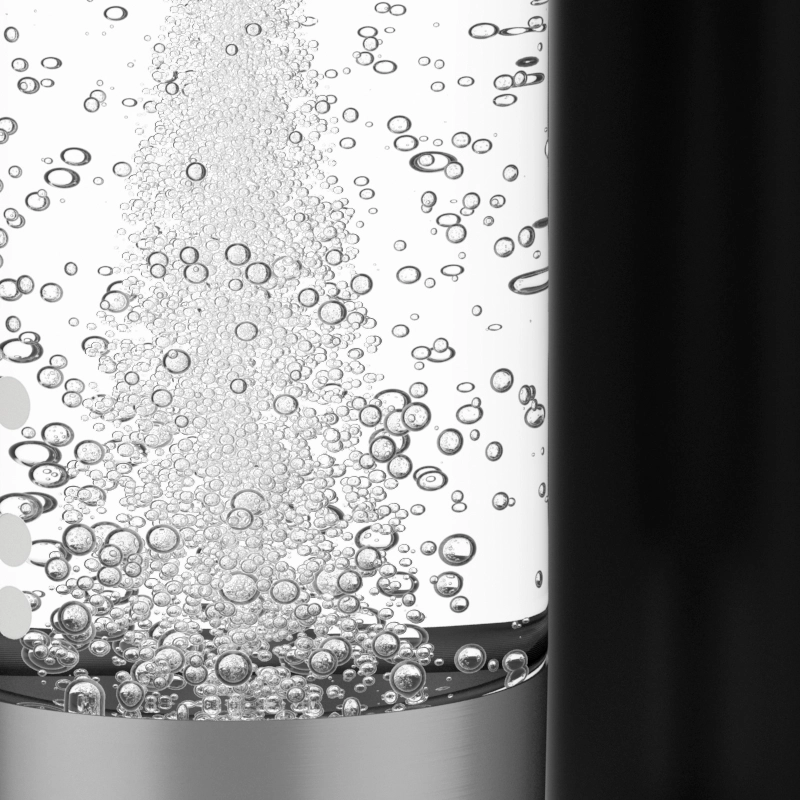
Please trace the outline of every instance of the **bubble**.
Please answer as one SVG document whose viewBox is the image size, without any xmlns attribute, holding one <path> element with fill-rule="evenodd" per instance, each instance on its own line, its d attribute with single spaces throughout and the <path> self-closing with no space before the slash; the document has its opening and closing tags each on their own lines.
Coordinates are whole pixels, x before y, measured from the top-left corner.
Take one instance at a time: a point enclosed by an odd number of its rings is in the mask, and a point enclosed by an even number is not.
<svg viewBox="0 0 800 800">
<path fill-rule="evenodd" d="M 413 475 L 414 479 L 418 487 L 424 491 L 436 491 L 442 488 L 447 484 L 448 480 L 447 476 L 439 469 L 433 466 L 427 466 L 416 469 Z"/>
<path fill-rule="evenodd" d="M 464 424 L 474 424 L 482 418 L 483 414 L 482 408 L 478 405 L 469 404 L 459 408 L 456 413 L 456 417 L 458 421 Z"/>
<path fill-rule="evenodd" d="M 105 18 L 114 21 L 120 21 L 128 17 L 128 12 L 124 7 L 118 6 L 112 6 L 105 9 L 104 14 Z"/>
<path fill-rule="evenodd" d="M 383 60 L 375 63 L 373 66 L 374 71 L 380 74 L 390 74 L 396 71 L 397 67 L 396 63 L 390 60 Z"/>
<path fill-rule="evenodd" d="M 81 147 L 69 147 L 61 151 L 60 157 L 63 162 L 73 167 L 81 167 L 89 163 L 92 159 L 92 154 L 87 150 L 85 150 Z"/>
<path fill-rule="evenodd" d="M 425 360 L 429 358 L 432 353 L 431 349 L 425 346 L 419 346 L 412 349 L 411 353 L 412 357 L 418 360 Z"/>
<path fill-rule="evenodd" d="M 248 342 L 253 341 L 259 334 L 258 328 L 253 322 L 242 322 L 237 325 L 234 332 L 237 339 L 241 341 Z"/>
<path fill-rule="evenodd" d="M 507 107 L 512 105 L 516 103 L 518 99 L 516 95 L 509 93 L 505 93 L 495 97 L 493 100 L 494 105 L 501 107 Z"/>
<path fill-rule="evenodd" d="M 11 65 L 12 69 L 19 72 L 23 72 L 28 69 L 29 64 L 27 60 L 23 58 L 16 58 L 12 60 Z"/>
<path fill-rule="evenodd" d="M 96 540 L 93 530 L 87 526 L 80 524 L 74 524 L 67 527 L 62 534 L 63 545 L 68 552 L 74 555 L 81 556 L 89 554 L 94 549 Z"/>
<path fill-rule="evenodd" d="M 232 43 L 225 46 L 225 51 L 228 56 L 234 56 L 238 54 L 239 50 L 238 46 Z"/>
<path fill-rule="evenodd" d="M 406 133 L 412 126 L 411 120 L 407 116 L 398 115 L 388 119 L 387 126 L 392 133 L 399 134 Z"/>
<path fill-rule="evenodd" d="M 468 598 L 461 596 L 456 597 L 452 598 L 449 604 L 450 610 L 456 613 L 461 613 L 467 610 L 469 606 L 469 602 Z"/>
<path fill-rule="evenodd" d="M 253 576 L 238 572 L 228 574 L 222 581 L 221 593 L 224 597 L 231 602 L 237 604 L 245 604 L 251 602 L 260 594 L 257 581 Z"/>
<path fill-rule="evenodd" d="M 319 317 L 322 322 L 331 325 L 335 325 L 341 323 L 345 318 L 347 313 L 344 305 L 340 301 L 332 300 L 322 304 L 319 309 Z"/>
<path fill-rule="evenodd" d="M 141 707 L 145 699 L 145 690 L 143 686 L 137 682 L 132 680 L 127 680 L 117 685 L 116 694 L 118 704 L 127 711 L 136 711 Z"/>
<path fill-rule="evenodd" d="M 132 168 L 130 164 L 126 162 L 118 162 L 113 165 L 112 170 L 115 176 L 120 177 L 127 177 L 132 173 Z"/>
<path fill-rule="evenodd" d="M 245 272 L 246 279 L 252 283 L 258 285 L 265 283 L 271 278 L 272 272 L 270 268 L 267 264 L 260 262 L 253 262 L 246 267 Z"/>
<path fill-rule="evenodd" d="M 512 388 L 514 381 L 514 377 L 512 372 L 505 368 L 500 368 L 493 373 L 490 379 L 491 388 L 495 391 L 500 393 L 504 393 L 508 391 Z"/>
<path fill-rule="evenodd" d="M 508 507 L 510 499 L 506 492 L 498 492 L 493 496 L 492 501 L 492 505 L 495 509 L 499 510 L 503 510 Z"/>
<path fill-rule="evenodd" d="M 25 203 L 28 208 L 34 211 L 42 211 L 47 209 L 50 205 L 50 200 L 46 191 L 42 189 L 27 195 L 25 199 Z"/>
<path fill-rule="evenodd" d="M 458 649 L 454 657 L 454 662 L 457 669 L 461 672 L 468 674 L 476 673 L 482 669 L 486 663 L 487 659 L 487 654 L 483 647 L 477 644 L 465 644 Z"/>
<path fill-rule="evenodd" d="M 298 295 L 298 301 L 303 307 L 310 308 L 316 305 L 319 300 L 319 294 L 314 288 L 307 288 L 300 291 Z"/>
<path fill-rule="evenodd" d="M 390 461 L 396 453 L 396 446 L 393 440 L 387 436 L 378 436 L 370 442 L 370 454 L 377 462 L 381 463 Z"/>
<path fill-rule="evenodd" d="M 252 22 L 245 25 L 245 31 L 248 35 L 253 36 L 259 36 L 262 32 L 262 27 L 259 23 Z"/>
<path fill-rule="evenodd" d="M 508 237 L 501 237 L 494 243 L 494 251 L 497 256 L 504 258 L 509 256 L 513 253 L 515 248 L 514 241 Z"/>
<path fill-rule="evenodd" d="M 60 188 L 71 188 L 78 185 L 80 181 L 80 176 L 73 170 L 60 167 L 47 171 L 44 176 L 44 180 L 50 185 Z"/>
<path fill-rule="evenodd" d="M 46 367 L 39 370 L 37 374 L 37 380 L 43 387 L 51 389 L 56 388 L 63 382 L 63 374 L 59 369 L 52 367 Z"/>
<path fill-rule="evenodd" d="M 451 264 L 442 267 L 440 271 L 444 275 L 448 277 L 456 278 L 464 273 L 464 269 L 461 265 Z"/>
<path fill-rule="evenodd" d="M 351 279 L 350 286 L 355 293 L 359 295 L 363 295 L 368 293 L 372 290 L 373 284 L 372 278 L 368 275 L 364 274 L 357 274 Z"/>
<path fill-rule="evenodd" d="M 38 92 L 40 85 L 39 81 L 32 77 L 25 77 L 18 80 L 17 86 L 20 92 L 30 95 Z"/>
<path fill-rule="evenodd" d="M 4 37 L 7 42 L 11 43 L 15 43 L 19 38 L 19 32 L 17 28 L 9 26 L 5 28 L 4 33 Z"/>
<path fill-rule="evenodd" d="M 491 23 L 479 23 L 470 27 L 468 32 L 470 36 L 476 39 L 486 39 L 495 36 L 499 31 L 499 27 Z"/>
<path fill-rule="evenodd" d="M 288 604 L 293 602 L 300 596 L 300 588 L 294 581 L 287 579 L 276 581 L 270 590 L 270 595 L 278 604 Z"/>
<path fill-rule="evenodd" d="M 421 197 L 421 203 L 423 207 L 430 209 L 435 205 L 437 201 L 437 197 L 435 193 L 431 191 L 425 191 Z"/>
<path fill-rule="evenodd" d="M 485 451 L 486 458 L 490 461 L 497 461 L 502 457 L 503 451 L 503 447 L 501 443 L 494 441 L 488 444 Z"/>
<path fill-rule="evenodd" d="M 100 106 L 100 101 L 93 97 L 89 97 L 84 100 L 83 105 L 84 109 L 88 112 L 93 113 L 99 110 Z"/>
<path fill-rule="evenodd" d="M 245 244 L 232 244 L 225 250 L 225 257 L 230 264 L 237 266 L 241 266 L 247 263 L 251 257 L 251 251 Z"/>
<path fill-rule="evenodd" d="M 439 151 L 425 151 L 414 155 L 410 160 L 410 166 L 417 171 L 427 173 L 444 171 L 448 166 L 456 162 L 455 157 L 450 154 Z"/>
<path fill-rule="evenodd" d="M 178 548 L 180 544 L 180 537 L 177 531 L 172 527 L 168 525 L 158 525 L 150 529 L 146 535 L 146 545 L 153 551 L 160 554 L 170 553 Z"/>
<path fill-rule="evenodd" d="M 406 325 L 397 325 L 392 328 L 392 333 L 395 337 L 402 338 L 409 334 L 409 329 Z"/>
<path fill-rule="evenodd" d="M 47 578 L 53 581 L 58 582 L 65 580 L 68 576 L 70 572 L 70 566 L 66 559 L 59 557 L 53 557 L 48 560 L 44 566 L 44 570 Z"/>
<path fill-rule="evenodd" d="M 91 465 L 99 463 L 102 459 L 105 453 L 105 448 L 98 442 L 91 440 L 85 440 L 78 443 L 74 448 L 75 456 L 82 463 Z"/>
<path fill-rule="evenodd" d="M 105 691 L 101 685 L 87 676 L 81 676 L 69 683 L 64 692 L 64 708 L 66 712 L 88 716 L 105 716 Z"/>
<path fill-rule="evenodd" d="M 466 228 L 460 224 L 454 224 L 447 228 L 446 237 L 448 241 L 455 244 L 459 244 L 465 240 L 467 233 Z"/>
<path fill-rule="evenodd" d="M 397 137 L 394 141 L 394 146 L 398 151 L 407 152 L 413 150 L 419 145 L 419 141 L 414 135 L 403 135 Z"/>
<path fill-rule="evenodd" d="M 451 566 L 461 566 L 471 561 L 475 554 L 476 550 L 476 545 L 474 540 L 465 534 L 454 534 L 445 538 L 442 542 L 439 548 L 439 553 L 440 557 L 443 561 Z"/>
<path fill-rule="evenodd" d="M 445 429 L 439 435 L 437 441 L 437 445 L 440 451 L 445 455 L 453 455 L 459 452 L 463 445 L 463 437 L 460 432 L 454 429 Z"/>
<path fill-rule="evenodd" d="M 549 267 L 545 268 L 520 275 L 511 280 L 508 285 L 510 290 L 516 294 L 527 295 L 539 293 L 547 289 L 549 285 Z"/>
<path fill-rule="evenodd" d="M 274 403 L 274 407 L 277 412 L 282 415 L 288 415 L 297 411 L 298 407 L 298 402 L 296 398 L 290 395 L 283 394 L 276 397 Z"/>
<path fill-rule="evenodd" d="M 540 427 L 543 423 L 545 419 L 545 406 L 537 403 L 525 412 L 524 419 L 525 423 L 530 427 L 535 428 Z"/>
<path fill-rule="evenodd" d="M 529 226 L 525 226 L 520 229 L 517 240 L 520 246 L 527 248 L 533 244 L 535 239 L 535 231 L 533 227 Z"/>
<path fill-rule="evenodd" d="M 343 111 L 342 116 L 345 122 L 352 123 L 358 120 L 359 116 L 359 113 L 357 109 L 349 107 Z"/>
<path fill-rule="evenodd" d="M 501 663 L 502 667 L 505 672 L 510 673 L 519 670 L 526 669 L 528 665 L 528 655 L 522 650 L 518 649 L 514 649 L 507 652 L 504 656 Z"/>
<path fill-rule="evenodd" d="M 519 176 L 519 170 L 517 166 L 513 164 L 510 164 L 503 168 L 502 175 L 505 181 L 511 182 L 515 181 Z"/>
<path fill-rule="evenodd" d="M 83 604 L 76 601 L 70 601 L 63 604 L 57 613 L 58 624 L 66 634 L 78 634 L 87 630 L 92 625 L 92 620 L 91 611 Z"/>
<path fill-rule="evenodd" d="M 387 466 L 387 470 L 392 477 L 399 479 L 405 478 L 412 472 L 413 466 L 412 461 L 406 456 L 401 454 L 392 457 Z"/>
<path fill-rule="evenodd" d="M 180 349 L 174 348 L 169 350 L 163 355 L 162 362 L 164 367 L 172 374 L 181 374 L 186 372 L 191 366 L 191 358 L 186 352 Z"/>
<path fill-rule="evenodd" d="M 446 597 L 452 597 L 460 592 L 463 586 L 463 579 L 458 573 L 452 572 L 445 572 L 432 578 L 434 589 L 439 596 Z"/>
<path fill-rule="evenodd" d="M 426 673 L 423 667 L 418 663 L 408 660 L 404 660 L 394 666 L 389 675 L 389 683 L 392 689 L 399 694 L 406 697 L 410 697 L 416 694 L 423 688 L 426 678 Z"/>
<path fill-rule="evenodd" d="M 227 686 L 239 686 L 245 683 L 250 679 L 253 669 L 253 665 L 250 659 L 245 653 L 237 652 L 230 652 L 221 654 L 217 659 L 214 666 L 215 672 L 219 680 Z"/>
<path fill-rule="evenodd" d="M 419 269 L 414 266 L 406 266 L 399 269 L 396 275 L 398 282 L 405 284 L 413 284 L 420 280 L 421 274 Z"/>
</svg>

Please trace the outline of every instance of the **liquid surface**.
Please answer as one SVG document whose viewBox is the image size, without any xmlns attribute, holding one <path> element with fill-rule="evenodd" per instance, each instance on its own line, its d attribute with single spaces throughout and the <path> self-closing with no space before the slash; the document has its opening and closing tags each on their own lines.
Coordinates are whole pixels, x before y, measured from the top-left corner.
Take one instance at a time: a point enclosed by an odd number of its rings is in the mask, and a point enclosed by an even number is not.
<svg viewBox="0 0 800 800">
<path fill-rule="evenodd" d="M 7 100 L 0 126 L 4 220 L 0 222 L 1 376 L 4 399 L 0 502 L 0 698 L 82 714 L 187 719 L 313 718 L 424 706 L 512 686 L 528 678 L 546 654 L 547 562 L 547 4 L 518 1 L 411 4 L 220 0 L 67 8 L 50 0 L 10 17 L 0 47 Z"/>
</svg>

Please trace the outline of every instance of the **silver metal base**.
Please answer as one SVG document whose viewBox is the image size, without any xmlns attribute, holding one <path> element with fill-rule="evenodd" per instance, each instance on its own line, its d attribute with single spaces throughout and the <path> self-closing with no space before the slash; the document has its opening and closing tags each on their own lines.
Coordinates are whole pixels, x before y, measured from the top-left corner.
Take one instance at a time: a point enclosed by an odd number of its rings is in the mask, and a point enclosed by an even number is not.
<svg viewBox="0 0 800 800">
<path fill-rule="evenodd" d="M 174 800 L 311 800 L 318 797 L 327 800 L 485 800 L 497 797 L 544 798 L 544 779 L 547 668 L 516 688 L 452 705 L 351 718 L 292 721 L 215 723 L 133 720 L 79 716 L 0 704 L 0 797 L 4 800 Z"/>
</svg>

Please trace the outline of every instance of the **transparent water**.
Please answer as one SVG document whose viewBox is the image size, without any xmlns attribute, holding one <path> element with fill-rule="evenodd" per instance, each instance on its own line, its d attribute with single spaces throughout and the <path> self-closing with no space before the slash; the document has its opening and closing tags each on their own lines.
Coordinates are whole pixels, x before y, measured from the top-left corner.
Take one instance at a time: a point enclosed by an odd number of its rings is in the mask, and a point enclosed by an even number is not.
<svg viewBox="0 0 800 800">
<path fill-rule="evenodd" d="M 5 427 L 0 430 L 0 699 L 75 713 L 187 719 L 279 719 L 358 714 L 454 701 L 519 683 L 534 673 L 546 655 L 547 555 L 547 4 L 522 0 L 406 3 L 194 0 L 175 5 L 153 0 L 128 7 L 43 0 L 4 13 L 0 149 L 3 208 L 0 284 L 4 329 L 0 361 Z M 28 418 L 15 417 L 15 393 L 30 398 Z"/>
</svg>

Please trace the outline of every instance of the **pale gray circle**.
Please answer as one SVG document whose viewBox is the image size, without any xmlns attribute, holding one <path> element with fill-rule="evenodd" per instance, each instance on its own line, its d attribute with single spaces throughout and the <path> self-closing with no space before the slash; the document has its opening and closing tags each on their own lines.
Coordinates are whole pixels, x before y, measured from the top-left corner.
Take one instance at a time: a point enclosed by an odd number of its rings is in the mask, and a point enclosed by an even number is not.
<svg viewBox="0 0 800 800">
<path fill-rule="evenodd" d="M 28 527 L 22 519 L 14 514 L 5 513 L 0 516 L 0 560 L 7 565 L 14 567 L 22 565 L 27 559 L 30 553 L 32 540 Z"/>
<path fill-rule="evenodd" d="M 25 594 L 15 587 L 7 586 L 0 589 L 0 634 L 9 639 L 20 639 L 29 631 L 32 621 L 32 612 L 30 604 Z"/>
<path fill-rule="evenodd" d="M 0 380 L 0 425 L 9 429 L 21 428 L 27 420 L 30 412 L 30 401 L 28 393 L 25 387 L 18 379 L 8 376 L 2 376 Z"/>
</svg>

